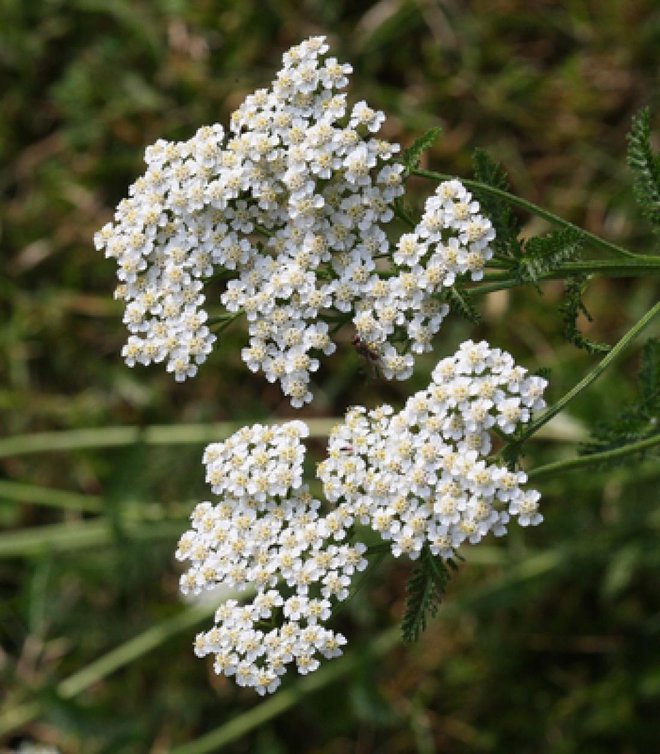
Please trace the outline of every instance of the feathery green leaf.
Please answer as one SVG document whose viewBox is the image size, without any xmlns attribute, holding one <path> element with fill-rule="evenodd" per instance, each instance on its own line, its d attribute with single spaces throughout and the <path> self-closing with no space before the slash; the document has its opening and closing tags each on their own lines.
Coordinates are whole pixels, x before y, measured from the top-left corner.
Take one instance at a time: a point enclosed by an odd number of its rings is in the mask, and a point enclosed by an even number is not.
<svg viewBox="0 0 660 754">
<path fill-rule="evenodd" d="M 593 433 L 593 440 L 581 446 L 581 455 L 587 455 L 617 448 L 655 436 L 660 433 L 660 340 L 654 338 L 647 341 L 642 350 L 641 361 L 638 379 L 640 390 L 639 399 L 619 413 L 614 419 L 600 424 Z M 629 455 L 615 463 L 639 462 L 639 454 Z"/>
<path fill-rule="evenodd" d="M 439 137 L 442 132 L 442 127 L 434 127 L 429 130 L 420 137 L 408 148 L 402 153 L 402 161 L 408 173 L 418 167 L 422 154 L 433 145 L 433 144 Z"/>
<path fill-rule="evenodd" d="M 435 616 L 443 599 L 451 574 L 457 570 L 457 565 L 453 559 L 443 559 L 432 554 L 429 548 L 425 545 L 422 549 L 420 556 L 413 569 L 408 581 L 405 613 L 402 620 L 402 633 L 404 641 L 409 642 L 417 641 L 427 625 L 429 619 Z"/>
<path fill-rule="evenodd" d="M 506 201 L 487 193 L 475 189 L 474 193 L 487 217 L 491 220 L 497 236 L 492 243 L 496 252 L 509 257 L 519 257 L 523 251 L 518 237 L 520 230 L 519 223 L 510 206 Z M 501 165 L 493 160 L 485 150 L 477 148 L 472 152 L 473 171 L 475 179 L 482 183 L 504 191 L 509 191 L 509 184 L 506 172 Z"/>
<path fill-rule="evenodd" d="M 585 337 L 579 330 L 577 326 L 577 318 L 581 312 L 591 322 L 592 318 L 583 302 L 582 297 L 588 281 L 587 276 L 575 276 L 566 281 L 564 299 L 560 307 L 560 311 L 564 325 L 564 335 L 568 341 L 577 347 L 593 354 L 600 353 L 607 353 L 610 349 L 609 345 L 595 342 Z"/>
<path fill-rule="evenodd" d="M 481 321 L 481 317 L 479 313 L 468 297 L 456 285 L 445 289 L 443 297 L 452 308 L 457 310 L 464 319 L 477 326 Z"/>
<path fill-rule="evenodd" d="M 518 261 L 516 273 L 522 283 L 530 282 L 534 283 L 544 274 L 552 271 L 565 262 L 576 259 L 580 254 L 583 243 L 583 236 L 577 229 L 568 228 L 552 232 L 544 236 L 529 239 L 525 245 L 523 255 Z"/>
<path fill-rule="evenodd" d="M 642 213 L 653 225 L 656 231 L 660 231 L 660 160 L 658 155 L 654 155 L 651 146 L 651 124 L 649 108 L 644 108 L 633 117 L 631 129 L 628 135 L 628 141 L 627 162 L 634 174 L 633 191 Z"/>
</svg>

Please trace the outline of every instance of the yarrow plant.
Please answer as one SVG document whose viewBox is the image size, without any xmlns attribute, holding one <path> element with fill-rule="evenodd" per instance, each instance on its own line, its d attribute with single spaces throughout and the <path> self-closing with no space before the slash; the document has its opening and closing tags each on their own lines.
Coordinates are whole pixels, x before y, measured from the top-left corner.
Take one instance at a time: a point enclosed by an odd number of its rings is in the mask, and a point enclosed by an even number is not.
<svg viewBox="0 0 660 754">
<path fill-rule="evenodd" d="M 516 364 L 511 355 L 485 342 L 467 341 L 434 368 L 429 386 L 411 396 L 402 408 L 353 406 L 330 434 L 326 458 L 317 465 L 316 480 L 304 479 L 306 425 L 298 420 L 272 426 L 256 424 L 206 448 L 203 460 L 214 499 L 197 504 L 175 554 L 188 565 L 179 582 L 185 596 L 221 589 L 213 626 L 196 637 L 195 654 L 212 657 L 215 671 L 263 694 L 275 692 L 290 667 L 305 675 L 341 653 L 348 639 L 331 623 L 339 606 L 353 594 L 355 575 L 366 569 L 376 547 L 414 561 L 403 624 L 404 639 L 416 639 L 437 606 L 462 550 L 489 535 L 503 536 L 512 520 L 524 527 L 541 524 L 540 491 L 527 487 L 528 475 L 518 463 L 525 441 L 598 377 L 660 309 L 657 304 L 612 348 L 588 340 L 576 327 L 588 271 L 618 274 L 623 265 L 607 260 L 575 262 L 586 243 L 626 258 L 629 268 L 659 270 L 660 260 L 630 253 L 508 193 L 506 173 L 481 150 L 475 154 L 476 181 L 463 181 L 419 168 L 419 157 L 437 134 L 435 129 L 402 153 L 398 144 L 379 138 L 386 116 L 363 101 L 350 105 L 344 92 L 352 67 L 331 57 L 324 37 L 313 37 L 285 52 L 282 66 L 270 88 L 257 90 L 232 114 L 228 132 L 219 124 L 202 128 L 187 142 L 158 141 L 146 150 L 147 169 L 94 240 L 118 264 L 117 296 L 126 303 L 124 319 L 130 333 L 122 354 L 129 366 L 163 362 L 179 382 L 193 376 L 212 350 L 219 332 L 240 316 L 246 318 L 249 343 L 240 353 L 248 368 L 279 384 L 295 409 L 312 401 L 311 376 L 336 346 L 331 335 L 352 321 L 354 346 L 386 379 L 411 377 L 417 355 L 429 352 L 452 303 L 474 321 L 473 295 L 554 277 L 569 278 L 561 309 L 567 340 L 590 352 L 607 354 L 585 379 L 544 412 L 547 380 Z M 644 348 L 642 408 L 622 415 L 621 428 L 606 428 L 570 467 L 636 454 L 658 442 L 659 350 L 655 340 Z M 660 224 L 660 178 L 651 148 L 648 112 L 634 122 L 628 161 L 636 172 L 635 192 L 647 217 Z M 411 174 L 434 180 L 436 187 L 416 220 L 403 205 L 404 181 Z M 522 240 L 512 203 L 563 227 L 541 238 Z M 208 286 L 220 284 L 216 302 L 207 305 Z M 538 477 L 562 467 L 562 462 L 532 471 Z"/>
</svg>

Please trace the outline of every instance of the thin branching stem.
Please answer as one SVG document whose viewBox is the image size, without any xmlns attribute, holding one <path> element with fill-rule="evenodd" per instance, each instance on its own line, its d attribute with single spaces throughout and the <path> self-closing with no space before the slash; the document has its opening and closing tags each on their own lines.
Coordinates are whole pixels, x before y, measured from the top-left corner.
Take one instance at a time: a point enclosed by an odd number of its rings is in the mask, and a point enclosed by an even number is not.
<svg viewBox="0 0 660 754">
<path fill-rule="evenodd" d="M 638 334 L 651 322 L 654 317 L 660 313 L 660 303 L 657 303 L 632 327 L 594 368 L 576 385 L 528 426 L 526 430 L 515 441 L 516 446 L 521 444 L 536 432 L 541 427 L 556 415 L 569 403 L 594 382 L 626 349 Z"/>
<path fill-rule="evenodd" d="M 651 257 L 642 259 L 633 263 L 603 260 L 596 260 L 581 262 L 566 263 L 554 270 L 539 275 L 536 282 L 565 279 L 576 275 L 593 274 L 605 277 L 637 277 L 643 274 L 648 275 L 660 275 L 660 257 Z M 513 288 L 522 285 L 521 280 L 506 273 L 498 273 L 494 272 L 485 276 L 482 284 L 464 289 L 465 293 L 471 296 L 483 295 L 501 290 Z"/>
<path fill-rule="evenodd" d="M 235 320 L 239 318 L 244 314 L 244 310 L 238 310 L 240 311 L 222 317 L 222 320 L 212 325 L 210 329 L 217 334 L 221 333 L 223 331 L 232 324 Z"/>
<path fill-rule="evenodd" d="M 527 200 L 505 191 L 474 180 L 461 178 L 461 182 L 468 188 L 490 194 L 506 201 L 511 204 L 519 207 L 554 224 L 577 231 L 593 245 L 619 255 L 635 259 L 648 259 L 645 255 L 636 254 L 626 249 L 583 229 L 553 213 Z M 412 170 L 411 174 L 436 181 L 442 181 L 454 179 L 452 175 L 417 168 Z"/>
<path fill-rule="evenodd" d="M 560 474 L 589 466 L 609 463 L 631 455 L 646 451 L 660 444 L 660 433 L 642 440 L 628 444 L 624 446 L 608 450 L 576 457 L 571 459 L 559 461 L 544 465 L 531 470 L 527 475 L 529 480 L 535 480 L 546 477 L 550 477 Z"/>
<path fill-rule="evenodd" d="M 396 216 L 408 225 L 412 229 L 416 228 L 416 223 L 405 211 L 402 206 L 396 204 L 394 211 Z"/>
</svg>

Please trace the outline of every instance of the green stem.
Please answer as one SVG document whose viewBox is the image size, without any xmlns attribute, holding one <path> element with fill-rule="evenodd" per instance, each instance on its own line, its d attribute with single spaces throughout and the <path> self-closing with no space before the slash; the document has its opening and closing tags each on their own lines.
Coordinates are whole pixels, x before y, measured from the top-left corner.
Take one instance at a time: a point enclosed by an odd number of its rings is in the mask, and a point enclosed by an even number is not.
<svg viewBox="0 0 660 754">
<path fill-rule="evenodd" d="M 264 227 L 257 224 L 255 224 L 255 230 L 259 233 L 266 237 L 270 238 L 274 236 L 274 232 L 270 231 Z"/>
<path fill-rule="evenodd" d="M 351 320 L 354 315 L 352 311 L 335 320 L 336 324 L 329 330 L 329 335 L 332 336 Z"/>
<path fill-rule="evenodd" d="M 633 253 L 592 233 L 585 230 L 529 201 L 502 190 L 474 180 L 460 178 L 461 182 L 468 188 L 493 195 L 557 225 L 577 231 L 594 245 L 619 255 L 637 259 L 644 259 L 643 255 Z M 411 174 L 437 181 L 454 180 L 456 176 L 421 169 L 412 169 Z"/>
<path fill-rule="evenodd" d="M 608 353 L 584 378 L 538 418 L 530 424 L 524 432 L 515 441 L 515 445 L 520 445 L 557 414 L 570 402 L 597 379 L 610 365 L 613 361 L 619 357 L 632 341 L 641 331 L 660 311 L 660 303 L 657 303 L 632 327 Z"/>
<path fill-rule="evenodd" d="M 239 310 L 238 312 L 230 314 L 222 319 L 223 320 L 212 325 L 210 328 L 215 334 L 219 334 L 232 324 L 235 320 L 239 318 L 244 314 L 244 310 Z"/>
<path fill-rule="evenodd" d="M 405 211 L 401 205 L 395 205 L 394 211 L 395 215 L 404 222 L 412 229 L 416 228 L 416 223 Z"/>
<path fill-rule="evenodd" d="M 629 455 L 641 452 L 660 444 L 660 434 L 618 448 L 580 456 L 569 460 L 559 461 L 535 468 L 528 472 L 528 480 L 534 480 L 559 474 L 592 465 L 614 461 Z"/>
<path fill-rule="evenodd" d="M 343 611 L 361 591 L 367 583 L 372 577 L 374 573 L 391 550 L 390 546 L 384 542 L 383 548 L 369 564 L 356 584 L 354 588 L 350 591 L 349 596 L 333 609 L 333 616 Z M 370 553 L 365 553 L 368 557 Z"/>
<path fill-rule="evenodd" d="M 625 262 L 605 260 L 589 260 L 566 263 L 546 273 L 540 275 L 538 279 L 552 279 L 563 278 L 570 275 L 595 273 L 604 275 L 625 277 L 636 276 L 642 273 L 653 273 L 660 274 L 660 257 L 646 257 L 634 262 Z M 510 279 L 508 272 L 486 274 L 484 282 L 493 282 Z"/>
<path fill-rule="evenodd" d="M 595 274 L 605 277 L 636 277 L 643 273 L 649 275 L 660 274 L 660 258 L 656 257 L 645 258 L 633 263 L 602 260 L 594 260 L 581 262 L 567 263 L 552 271 L 539 275 L 536 281 L 540 282 L 549 280 L 564 279 L 573 275 L 587 274 Z M 492 273 L 485 276 L 482 284 L 464 289 L 464 292 L 471 296 L 477 296 L 515 287 L 521 285 L 521 280 L 506 273 Z"/>
<path fill-rule="evenodd" d="M 217 324 L 225 322 L 229 319 L 231 319 L 236 315 L 227 313 L 228 314 L 222 314 L 209 316 L 205 324 L 210 327 Z"/>
</svg>

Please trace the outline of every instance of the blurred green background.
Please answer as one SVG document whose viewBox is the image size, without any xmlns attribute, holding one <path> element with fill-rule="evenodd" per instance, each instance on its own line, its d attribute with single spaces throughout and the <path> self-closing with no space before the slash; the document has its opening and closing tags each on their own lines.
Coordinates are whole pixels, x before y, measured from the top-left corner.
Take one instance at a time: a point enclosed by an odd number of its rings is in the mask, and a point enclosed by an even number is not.
<svg viewBox="0 0 660 754">
<path fill-rule="evenodd" d="M 236 0 L 0 0 L 0 259 L 0 729 L 7 751 L 27 738 L 56 744 L 64 754 L 232 751 L 254 754 L 491 752 L 628 753 L 654 751 L 660 738 L 660 566 L 657 462 L 558 477 L 541 483 L 546 523 L 470 551 L 442 611 L 417 646 L 402 648 L 396 641 L 409 565 L 384 561 L 337 621 L 350 639 L 347 660 L 334 661 L 300 687 L 294 679 L 268 703 L 236 688 L 192 655 L 192 637 L 204 618 L 181 610 L 172 551 L 193 502 L 207 497 L 200 460 L 204 438 L 214 437 L 213 422 L 248 422 L 292 415 L 277 389 L 250 375 L 238 359 L 244 331 L 231 331 L 195 380 L 178 386 L 159 368 L 128 370 L 118 355 L 125 337 L 120 308 L 112 299 L 115 266 L 94 251 L 91 239 L 142 169 L 143 149 L 158 138 L 187 138 L 202 124 L 223 121 L 253 88 L 269 85 L 285 49 L 311 34 L 327 34 L 337 57 L 354 65 L 350 96 L 387 111 L 386 136 L 408 145 L 425 129 L 440 124 L 444 134 L 425 159 L 439 171 L 469 176 L 471 149 L 484 146 L 509 168 L 513 191 L 596 233 L 641 253 L 650 246 L 649 230 L 634 208 L 624 155 L 631 114 L 647 103 L 657 112 L 660 9 L 654 0 L 547 1 L 539 0 L 352 0 Z M 590 369 L 595 359 L 562 342 L 558 309 L 561 281 L 530 290 L 494 294 L 478 302 L 485 321 L 477 329 L 453 316 L 438 338 L 435 358 L 446 355 L 465 337 L 486 337 L 530 368 L 552 368 L 550 399 L 556 399 Z M 590 426 L 634 402 L 639 345 L 574 404 L 553 438 L 535 442 L 525 460 L 528 467 L 575 455 Z M 372 380 L 345 335 L 344 347 L 323 366 L 308 417 L 338 417 L 350 403 L 399 402 L 426 382 L 433 360 L 425 360 L 411 382 L 393 385 Z M 652 280 L 594 280 L 586 297 L 594 322 L 580 322 L 591 338 L 614 343 L 658 294 Z M 418 181 L 410 185 L 420 201 L 433 187 Z M 539 221 L 525 217 L 527 235 L 545 229 Z M 138 427 L 123 434 L 107 427 Z"/>
</svg>

